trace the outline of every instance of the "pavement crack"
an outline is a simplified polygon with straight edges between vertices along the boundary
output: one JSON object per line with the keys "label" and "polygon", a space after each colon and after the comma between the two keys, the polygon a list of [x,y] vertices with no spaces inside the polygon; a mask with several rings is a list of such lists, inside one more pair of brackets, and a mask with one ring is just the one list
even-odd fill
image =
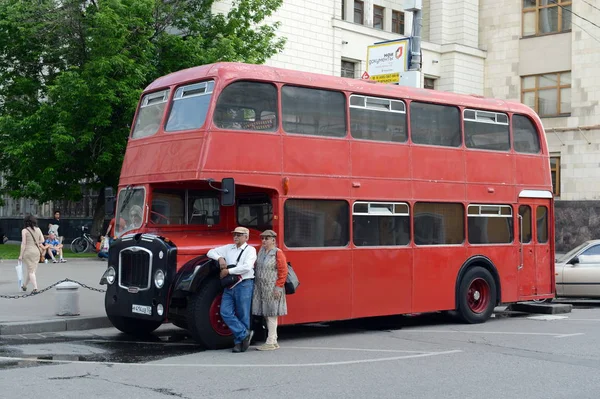
{"label": "pavement crack", "polygon": [[132,384],[111,380],[105,378],[101,378],[98,376],[92,376],[95,378],[87,377],[95,380],[108,382],[112,384],[118,384],[124,386],[136,388],[140,389],[149,390],[156,393],[167,396],[176,397],[184,399],[193,399],[171,389],[165,388],[155,388]]}
{"label": "pavement crack", "polygon": [[69,380],[78,379],[87,378],[91,376],[97,377],[97,375],[92,375],[91,373],[87,373],[84,375],[67,376],[61,377],[51,377],[47,379],[52,380]]}

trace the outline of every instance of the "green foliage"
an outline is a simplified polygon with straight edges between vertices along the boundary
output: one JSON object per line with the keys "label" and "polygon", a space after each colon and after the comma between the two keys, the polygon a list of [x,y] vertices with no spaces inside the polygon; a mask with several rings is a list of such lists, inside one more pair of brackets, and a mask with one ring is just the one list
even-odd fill
{"label": "green foliage", "polygon": [[95,188],[116,186],[132,118],[142,89],[158,77],[184,68],[221,61],[264,62],[283,48],[285,40],[276,36],[277,23],[264,23],[281,4],[283,0],[235,0],[226,15],[214,12],[215,0],[40,0],[32,1],[0,0],[0,173],[5,178],[0,190],[16,197],[28,197],[44,201],[56,199],[80,199],[83,181]]}

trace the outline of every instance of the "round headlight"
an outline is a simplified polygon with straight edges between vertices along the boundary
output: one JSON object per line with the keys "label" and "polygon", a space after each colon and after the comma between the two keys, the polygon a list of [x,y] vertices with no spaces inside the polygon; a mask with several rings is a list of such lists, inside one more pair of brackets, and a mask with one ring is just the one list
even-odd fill
{"label": "round headlight", "polygon": [[106,275],[106,281],[110,284],[112,285],[115,281],[116,274],[115,270],[112,266],[108,268]]}
{"label": "round headlight", "polygon": [[159,270],[156,271],[154,278],[154,282],[156,287],[160,289],[161,288],[162,288],[164,284],[165,276],[163,271],[159,269]]}
{"label": "round headlight", "polygon": [[160,316],[162,316],[164,312],[164,308],[162,304],[158,304],[157,307],[157,314]]}

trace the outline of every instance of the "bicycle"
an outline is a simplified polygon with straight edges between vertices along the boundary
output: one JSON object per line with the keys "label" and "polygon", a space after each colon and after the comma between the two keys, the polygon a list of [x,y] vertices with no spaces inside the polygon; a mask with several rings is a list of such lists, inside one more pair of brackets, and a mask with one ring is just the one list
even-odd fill
{"label": "bicycle", "polygon": [[81,226],[82,236],[77,238],[71,242],[71,251],[74,253],[82,253],[87,252],[91,249],[95,249],[95,243],[90,234],[85,231],[90,230],[85,226]]}

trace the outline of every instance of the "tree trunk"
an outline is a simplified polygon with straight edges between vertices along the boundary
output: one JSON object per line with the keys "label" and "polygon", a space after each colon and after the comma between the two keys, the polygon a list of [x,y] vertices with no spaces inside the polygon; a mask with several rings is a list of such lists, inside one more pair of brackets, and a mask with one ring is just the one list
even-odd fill
{"label": "tree trunk", "polygon": [[93,236],[97,236],[104,235],[106,231],[104,227],[105,213],[104,208],[105,210],[105,191],[102,187],[99,192],[93,218],[92,227],[90,232]]}

